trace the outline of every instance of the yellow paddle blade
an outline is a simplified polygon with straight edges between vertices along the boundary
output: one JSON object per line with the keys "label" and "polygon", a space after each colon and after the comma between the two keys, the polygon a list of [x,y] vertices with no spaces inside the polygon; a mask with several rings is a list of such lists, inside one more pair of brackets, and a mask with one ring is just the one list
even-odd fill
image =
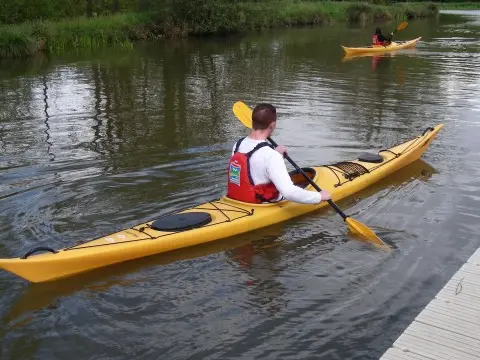
{"label": "yellow paddle blade", "polygon": [[380,239],[375,233],[366,226],[360,222],[354,219],[348,217],[344,220],[348,225],[350,230],[354,233],[360,236],[366,240],[378,246],[386,247],[387,248],[391,248],[387,244]]}
{"label": "yellow paddle blade", "polygon": [[237,101],[233,106],[233,111],[236,116],[247,128],[252,129],[252,110],[244,103],[240,101]]}
{"label": "yellow paddle blade", "polygon": [[398,31],[402,30],[408,26],[408,22],[402,22],[402,23],[398,25],[396,30]]}

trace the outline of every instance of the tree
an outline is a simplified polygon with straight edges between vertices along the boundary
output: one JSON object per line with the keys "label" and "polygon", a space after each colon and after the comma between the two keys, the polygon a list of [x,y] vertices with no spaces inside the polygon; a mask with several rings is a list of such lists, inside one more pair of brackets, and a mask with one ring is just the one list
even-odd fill
{"label": "tree", "polygon": [[93,5],[92,0],[87,0],[87,17],[92,17],[93,15]]}

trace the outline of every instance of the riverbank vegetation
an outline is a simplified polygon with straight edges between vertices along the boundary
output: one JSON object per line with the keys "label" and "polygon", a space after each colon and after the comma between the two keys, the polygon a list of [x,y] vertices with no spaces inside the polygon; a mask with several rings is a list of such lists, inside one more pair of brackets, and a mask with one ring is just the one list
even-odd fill
{"label": "riverbank vegetation", "polygon": [[91,48],[108,45],[116,45],[131,47],[135,41],[169,37],[183,37],[193,35],[222,34],[259,30],[273,27],[324,24],[332,22],[369,23],[377,21],[393,20],[397,21],[436,16],[438,12],[438,5],[424,2],[386,4],[389,0],[372,0],[368,2],[280,0],[251,1],[215,0],[90,0],[85,1],[59,0],[5,0],[6,5],[2,10],[0,24],[0,57],[15,57],[32,55],[40,51],[48,52],[63,51],[75,48]]}

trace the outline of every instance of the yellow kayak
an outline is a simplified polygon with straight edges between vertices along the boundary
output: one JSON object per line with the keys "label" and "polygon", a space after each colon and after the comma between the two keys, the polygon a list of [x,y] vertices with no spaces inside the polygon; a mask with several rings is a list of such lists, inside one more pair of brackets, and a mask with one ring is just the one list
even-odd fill
{"label": "yellow kayak", "polygon": [[422,37],[417,38],[412,40],[399,42],[391,42],[391,44],[387,46],[375,45],[368,46],[364,47],[348,47],[342,46],[346,54],[350,55],[364,53],[376,53],[411,48],[415,47],[417,43]]}
{"label": "yellow kayak", "polygon": [[[0,267],[31,282],[43,282],[67,277],[110,265],[225,238],[272,225],[327,206],[327,201],[313,206],[286,201],[264,204],[249,204],[224,197],[184,210],[173,213],[106,236],[59,250],[42,247],[33,249],[21,258],[9,259],[0,259]],[[376,154],[362,154],[355,160],[304,169],[319,187],[330,192],[334,201],[347,197],[371,185],[421,157],[443,125],[439,123],[436,127],[426,129],[422,134],[404,143],[388,149],[381,150]],[[311,185],[298,173],[294,171],[291,175],[294,182],[299,186],[312,189]]]}

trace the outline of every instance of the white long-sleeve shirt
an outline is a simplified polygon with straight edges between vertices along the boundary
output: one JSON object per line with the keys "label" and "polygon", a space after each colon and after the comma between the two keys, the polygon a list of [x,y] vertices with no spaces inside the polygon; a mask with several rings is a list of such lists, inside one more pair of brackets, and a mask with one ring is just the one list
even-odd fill
{"label": "white long-sleeve shirt", "polygon": [[[281,154],[270,147],[262,147],[253,154],[250,158],[250,172],[254,185],[265,184],[272,182],[280,193],[285,199],[293,202],[309,204],[315,204],[322,201],[320,192],[306,190],[294,185],[288,172],[283,158]],[[246,137],[241,143],[238,151],[241,153],[247,153],[255,148],[259,144],[267,140],[256,140]],[[236,143],[235,143],[232,150],[232,156],[235,150]]]}

